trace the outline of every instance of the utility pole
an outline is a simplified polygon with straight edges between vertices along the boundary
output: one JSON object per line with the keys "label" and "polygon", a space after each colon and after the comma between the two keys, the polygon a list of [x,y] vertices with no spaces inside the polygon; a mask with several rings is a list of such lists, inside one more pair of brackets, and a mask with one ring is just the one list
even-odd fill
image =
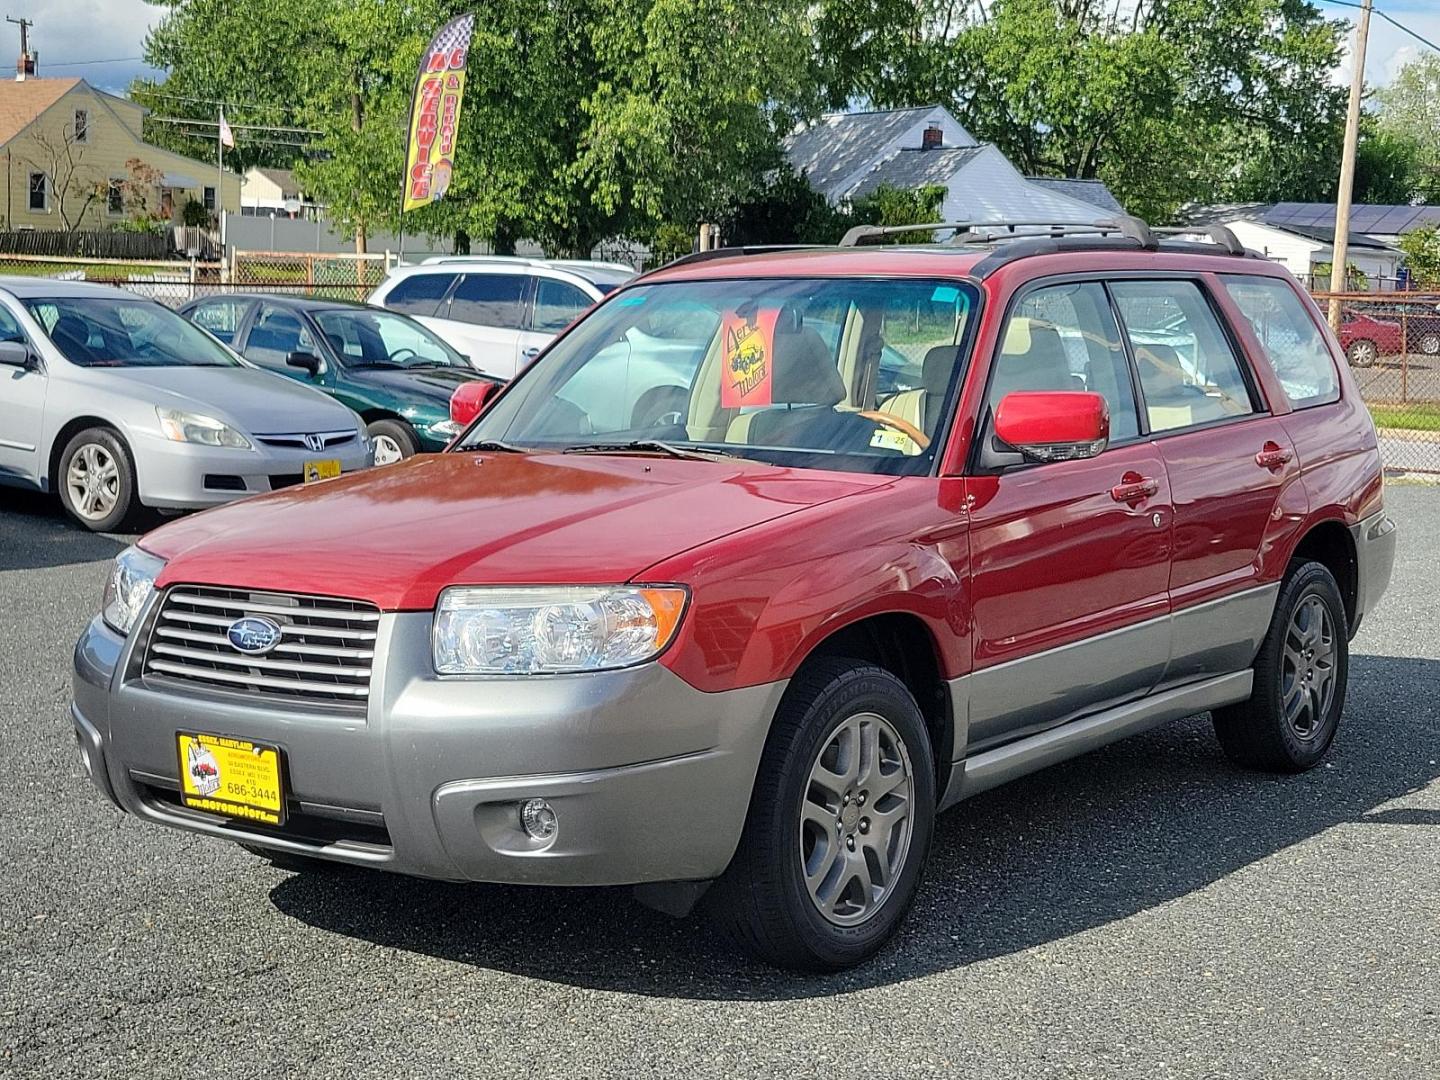
{"label": "utility pole", "polygon": [[1336,294],[1345,292],[1348,238],[1360,112],[1363,89],[1366,50],[1373,0],[1363,0],[1352,61],[1354,66],[1350,88],[1338,191],[1332,252],[1331,295],[1328,316],[1332,329],[1338,332],[1341,319],[1341,303]]}
{"label": "utility pole", "polygon": [[17,76],[22,79],[26,76],[35,73],[28,46],[28,29],[34,26],[33,21],[23,18],[17,19],[7,16],[6,21],[11,24],[18,25],[20,29],[20,58],[17,67]]}

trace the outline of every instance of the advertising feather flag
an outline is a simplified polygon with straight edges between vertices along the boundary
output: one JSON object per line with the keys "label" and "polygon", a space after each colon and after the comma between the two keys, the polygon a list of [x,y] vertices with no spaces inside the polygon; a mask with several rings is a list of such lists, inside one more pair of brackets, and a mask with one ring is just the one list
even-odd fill
{"label": "advertising feather flag", "polygon": [[475,21],[473,13],[454,18],[438,30],[421,58],[411,108],[402,211],[409,211],[440,200],[448,190],[453,172],[457,132],[465,79],[466,63]]}

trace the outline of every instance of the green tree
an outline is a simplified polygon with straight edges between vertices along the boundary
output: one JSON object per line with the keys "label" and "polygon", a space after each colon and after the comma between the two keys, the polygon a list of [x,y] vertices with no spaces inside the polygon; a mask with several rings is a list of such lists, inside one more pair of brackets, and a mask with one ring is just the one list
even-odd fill
{"label": "green tree", "polygon": [[1416,285],[1427,288],[1440,287],[1440,228],[1432,227],[1413,230],[1400,238],[1398,245],[1405,255],[1405,262]]}
{"label": "green tree", "polygon": [[1357,147],[1353,200],[1358,203],[1383,204],[1407,204],[1421,192],[1423,171],[1420,145],[1414,138],[1386,129],[1375,129],[1373,123],[1366,123]]}
{"label": "green tree", "polygon": [[926,0],[828,1],[818,21],[821,38],[845,57],[818,68],[831,80],[826,96],[832,103],[857,96],[881,106],[948,104],[977,137],[995,143],[1026,173],[1104,179],[1132,211],[1163,220],[1183,201],[1231,198],[1307,198],[1334,184],[1330,163],[1345,105],[1343,91],[1330,85],[1329,73],[1338,61],[1343,27],[1303,0],[1147,0],[1117,5],[1084,0]]}
{"label": "green tree", "polygon": [[1377,92],[1377,126],[1380,131],[1396,138],[1413,142],[1417,156],[1417,195],[1428,202],[1440,202],[1440,55],[1426,53],[1401,68],[1391,84]]}

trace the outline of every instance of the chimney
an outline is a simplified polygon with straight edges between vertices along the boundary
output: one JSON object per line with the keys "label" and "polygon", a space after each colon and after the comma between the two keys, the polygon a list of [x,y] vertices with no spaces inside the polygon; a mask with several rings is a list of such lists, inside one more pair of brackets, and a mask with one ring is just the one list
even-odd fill
{"label": "chimney", "polygon": [[932,123],[923,131],[921,150],[930,150],[942,148],[944,136],[942,127],[938,124]]}

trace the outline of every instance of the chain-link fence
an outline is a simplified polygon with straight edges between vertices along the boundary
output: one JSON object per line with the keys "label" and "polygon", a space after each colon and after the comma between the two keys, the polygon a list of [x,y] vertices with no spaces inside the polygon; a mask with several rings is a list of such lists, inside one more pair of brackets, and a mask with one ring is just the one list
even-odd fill
{"label": "chain-link fence", "polygon": [[[1339,294],[1342,318],[1338,334],[1358,386],[1379,430],[1382,456],[1388,469],[1440,473],[1440,295],[1407,292]],[[1327,311],[1331,293],[1316,293],[1322,311]]]}
{"label": "chain-link fence", "polygon": [[203,296],[233,292],[263,292],[331,298],[363,302],[385,276],[393,264],[393,257],[380,253],[370,255],[233,252],[230,261],[77,259],[26,255],[0,254],[0,275],[78,280],[119,287],[176,307]]}

